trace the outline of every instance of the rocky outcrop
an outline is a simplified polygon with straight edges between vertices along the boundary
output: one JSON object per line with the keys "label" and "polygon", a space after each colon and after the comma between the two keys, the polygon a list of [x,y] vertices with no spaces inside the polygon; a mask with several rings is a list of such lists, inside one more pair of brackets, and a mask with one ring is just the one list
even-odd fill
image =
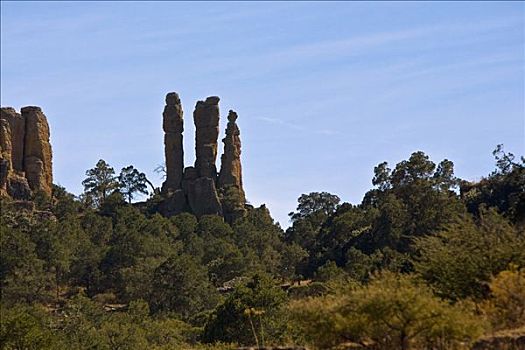
{"label": "rocky outcrop", "polygon": [[0,191],[2,195],[8,195],[16,199],[27,199],[31,197],[32,192],[41,191],[50,196],[52,189],[52,149],[49,141],[50,137],[49,125],[45,116],[39,107],[30,106],[21,108],[21,115],[11,107],[1,108],[0,115]]}
{"label": "rocky outcrop", "polygon": [[165,149],[167,177],[162,190],[163,201],[159,204],[159,209],[162,214],[169,216],[188,210],[198,216],[205,215],[224,215],[229,222],[244,214],[245,195],[242,186],[242,175],[240,157],[240,133],[236,122],[237,114],[230,110],[229,121],[224,141],[225,145],[225,152],[222,158],[221,174],[217,173],[216,162],[218,146],[219,126],[219,97],[211,96],[202,101],[198,101],[193,114],[195,127],[195,150],[196,158],[194,166],[186,167],[183,172],[182,125],[182,109],[178,95],[174,93],[169,93],[166,98],[166,105],[163,116],[163,123],[165,134]]}
{"label": "rocky outcrop", "polygon": [[163,114],[163,127],[165,134],[164,138],[166,167],[166,179],[162,186],[162,193],[167,194],[181,189],[184,166],[183,139],[183,112],[180,99],[176,92],[171,92],[166,95],[166,105]]}
{"label": "rocky outcrop", "polygon": [[230,110],[228,116],[228,123],[223,141],[224,145],[224,152],[221,158],[221,168],[217,183],[221,194],[224,214],[227,221],[232,222],[238,217],[244,216],[245,210],[245,196],[242,184],[242,169],[240,156],[241,154],[241,148],[240,131],[236,123],[238,116],[236,112]]}
{"label": "rocky outcrop", "polygon": [[32,191],[39,190],[51,196],[52,186],[52,149],[49,141],[50,137],[50,132],[46,117],[39,107],[32,107],[25,107],[21,109],[22,116],[25,120],[24,162],[24,168],[29,185]]}

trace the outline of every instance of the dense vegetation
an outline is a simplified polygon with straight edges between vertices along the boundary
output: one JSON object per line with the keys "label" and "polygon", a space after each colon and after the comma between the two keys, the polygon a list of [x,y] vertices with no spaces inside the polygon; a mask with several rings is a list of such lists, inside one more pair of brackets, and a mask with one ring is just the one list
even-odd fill
{"label": "dense vegetation", "polygon": [[[496,170],[476,184],[455,178],[453,162],[445,160],[436,165],[422,152],[416,152],[390,170],[386,162],[374,167],[373,188],[366,193],[361,204],[340,203],[338,196],[324,192],[301,195],[296,212],[290,213],[291,227],[285,231],[274,222],[265,206],[249,209],[246,216],[229,225],[216,215],[198,218],[187,212],[166,219],[155,211],[161,196],[145,176],[131,166],[123,169],[119,176],[103,159],[86,172],[85,191],[78,199],[59,186],[54,186],[52,199],[38,193],[32,202],[14,202],[2,197],[0,278],[1,286],[1,316],[0,343],[3,349],[223,349],[240,345],[301,344],[323,349],[351,343],[363,346],[374,345],[378,349],[463,349],[484,333],[525,326],[525,158],[518,159],[500,146],[495,150]],[[145,202],[131,203],[136,195],[149,192],[151,197]]]}

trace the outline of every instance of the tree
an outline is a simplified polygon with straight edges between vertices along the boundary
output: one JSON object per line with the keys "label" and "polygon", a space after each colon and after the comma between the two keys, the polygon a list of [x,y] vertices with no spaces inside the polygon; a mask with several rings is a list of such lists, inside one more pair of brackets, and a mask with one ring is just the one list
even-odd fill
{"label": "tree", "polygon": [[496,163],[496,169],[487,177],[478,182],[473,183],[464,181],[460,184],[461,196],[469,211],[474,215],[478,215],[480,208],[484,205],[491,207],[495,207],[505,216],[513,222],[523,226],[525,223],[525,158],[521,156],[521,163],[516,161],[514,154],[504,152],[503,145],[498,145],[493,153]]}
{"label": "tree", "polygon": [[131,165],[126,167],[122,168],[118,180],[120,185],[120,189],[123,194],[127,199],[130,204],[135,194],[135,193],[144,194],[148,194],[147,188],[147,184],[151,185],[153,192],[155,190],[152,184],[147,179],[145,174],[140,172]]}
{"label": "tree", "polygon": [[107,164],[104,160],[100,159],[97,163],[95,167],[86,171],[87,178],[82,182],[84,188],[84,194],[92,200],[96,206],[100,206],[111,193],[119,189],[119,184],[115,175],[114,169]]}
{"label": "tree", "polygon": [[0,326],[0,344],[2,344],[2,349],[36,349],[49,350],[61,348],[68,348],[61,341],[60,337],[56,334],[50,326],[51,321],[49,315],[42,307],[36,306],[17,305],[7,309],[2,305],[0,311],[2,316]]}
{"label": "tree", "polygon": [[208,280],[208,274],[205,267],[198,264],[192,256],[182,254],[172,256],[154,271],[152,291],[150,304],[154,312],[174,312],[179,314],[186,319],[199,312],[211,309],[214,307],[217,301],[217,293],[215,289]]}
{"label": "tree", "polygon": [[295,212],[288,213],[292,222],[302,218],[306,218],[315,214],[323,214],[323,216],[327,216],[335,211],[336,208],[340,201],[340,199],[337,195],[333,195],[327,192],[313,192],[301,195],[298,200],[299,203]]}
{"label": "tree", "polygon": [[[258,335],[254,337],[254,328],[260,330],[262,325],[263,331],[267,339],[282,336],[284,324],[281,323],[285,320],[274,317],[286,299],[286,294],[277,286],[269,275],[263,274],[255,274],[247,283],[237,286],[234,292],[231,293],[221,305],[219,305],[209,319],[205,326],[203,337],[206,342],[235,342],[244,345],[252,345],[256,343]],[[251,310],[258,311],[260,315],[265,315],[256,320],[256,326],[252,328],[253,320],[251,320],[252,313]]]}
{"label": "tree", "polygon": [[482,299],[487,297],[489,293],[488,284],[492,275],[495,275],[504,270],[511,264],[525,266],[525,236],[521,233],[501,215],[494,209],[483,209],[478,220],[467,214],[459,218],[435,235],[422,238],[416,240],[416,247],[419,253],[414,257],[416,271],[431,285],[435,287],[441,296],[455,300],[471,297]]}

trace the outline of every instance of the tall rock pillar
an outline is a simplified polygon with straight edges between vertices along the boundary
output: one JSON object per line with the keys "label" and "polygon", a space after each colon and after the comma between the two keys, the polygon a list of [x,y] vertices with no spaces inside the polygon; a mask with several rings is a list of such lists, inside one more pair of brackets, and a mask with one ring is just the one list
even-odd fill
{"label": "tall rock pillar", "polygon": [[52,151],[50,143],[50,130],[46,117],[39,107],[30,106],[21,108],[21,114],[17,113],[15,109],[8,107],[1,108],[0,113],[0,195],[7,195],[15,199],[30,199],[33,191],[41,191],[51,197],[53,176],[52,171]]}
{"label": "tall rock pillar", "polygon": [[228,116],[228,122],[226,130],[226,135],[223,140],[224,146],[224,152],[221,158],[221,168],[217,183],[221,195],[223,210],[225,218],[228,222],[233,222],[238,217],[244,215],[245,211],[245,195],[242,183],[242,169],[240,156],[241,154],[241,148],[240,131],[236,123],[238,117],[236,112],[230,110]]}
{"label": "tall rock pillar", "polygon": [[49,141],[50,137],[50,132],[46,117],[39,107],[29,106],[21,109],[22,116],[25,120],[25,129],[24,150],[23,165],[28,183],[32,191],[39,190],[51,196],[53,179],[52,170],[52,149]]}
{"label": "tall rock pillar", "polygon": [[163,114],[163,129],[165,133],[164,139],[166,168],[166,179],[162,186],[162,192],[166,193],[181,189],[184,165],[183,140],[183,112],[180,99],[176,92],[171,92],[166,95],[166,105]]}
{"label": "tall rock pillar", "polygon": [[189,167],[185,169],[183,185],[192,212],[197,216],[206,215],[222,215],[222,207],[216,189],[217,172],[215,163],[217,155],[217,143],[219,132],[219,98],[215,96],[211,96],[204,101],[198,101],[195,108],[194,115],[194,121],[196,129],[196,156],[195,167]]}
{"label": "tall rock pillar", "polygon": [[219,97],[213,96],[203,101],[198,101],[194,113],[194,121],[196,129],[196,155],[195,168],[199,177],[207,177],[215,180],[217,173],[215,162],[217,155],[217,146],[219,131]]}

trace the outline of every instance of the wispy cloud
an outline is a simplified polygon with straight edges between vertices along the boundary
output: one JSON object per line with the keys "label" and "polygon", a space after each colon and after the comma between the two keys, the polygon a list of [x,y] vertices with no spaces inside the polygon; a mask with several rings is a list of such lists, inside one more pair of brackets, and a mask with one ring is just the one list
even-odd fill
{"label": "wispy cloud", "polygon": [[332,136],[340,134],[338,131],[330,129],[321,129],[315,128],[315,129],[304,127],[298,124],[290,122],[275,118],[263,117],[256,117],[255,119],[271,124],[285,127],[291,129],[307,133],[324,135],[328,136]]}

